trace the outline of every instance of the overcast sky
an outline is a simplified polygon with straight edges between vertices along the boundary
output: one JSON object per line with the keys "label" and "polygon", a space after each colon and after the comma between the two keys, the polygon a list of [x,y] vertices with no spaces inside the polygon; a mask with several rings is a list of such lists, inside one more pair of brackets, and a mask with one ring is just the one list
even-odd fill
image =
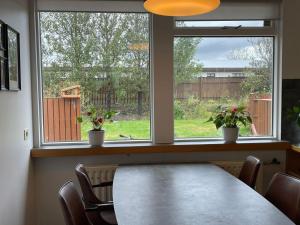
{"label": "overcast sky", "polygon": [[238,49],[250,47],[250,43],[248,42],[248,38],[238,37],[239,38],[227,37],[226,38],[222,37],[217,38],[207,37],[208,38],[203,38],[198,46],[196,54],[195,59],[201,62],[205,67],[222,68],[231,68],[229,67],[238,68],[242,68],[249,67],[249,62],[245,60],[231,60],[229,57],[233,50]]}

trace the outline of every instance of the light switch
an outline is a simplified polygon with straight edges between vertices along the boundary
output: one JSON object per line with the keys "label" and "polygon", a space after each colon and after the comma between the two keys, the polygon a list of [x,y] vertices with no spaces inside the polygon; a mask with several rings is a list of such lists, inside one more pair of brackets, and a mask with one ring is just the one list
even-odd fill
{"label": "light switch", "polygon": [[25,129],[24,130],[24,141],[28,140],[29,136],[29,129],[27,128]]}

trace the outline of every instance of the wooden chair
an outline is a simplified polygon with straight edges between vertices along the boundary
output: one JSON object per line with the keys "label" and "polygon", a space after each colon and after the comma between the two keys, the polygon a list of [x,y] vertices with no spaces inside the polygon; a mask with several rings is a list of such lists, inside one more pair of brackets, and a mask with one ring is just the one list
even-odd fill
{"label": "wooden chair", "polygon": [[300,179],[281,173],[276,173],[273,177],[269,184],[269,186],[265,195],[265,198],[268,200],[288,217],[297,225],[300,225]]}
{"label": "wooden chair", "polygon": [[[66,225],[111,225],[108,223],[100,216],[101,214],[99,213],[102,209],[99,207],[87,208],[85,209],[78,193],[73,183],[74,182],[69,181],[63,185],[59,191],[59,198],[63,211],[63,213]],[[88,217],[86,213],[93,212],[95,211],[98,212],[98,217],[97,220],[93,221],[93,223],[92,224]]]}
{"label": "wooden chair", "polygon": [[255,187],[257,177],[261,164],[260,160],[253,156],[248,156],[245,161],[239,175],[239,179],[245,183],[250,187],[254,189]]}
{"label": "wooden chair", "polygon": [[[92,185],[92,184],[89,177],[87,172],[83,164],[78,164],[75,169],[75,172],[78,178],[81,189],[82,190],[83,200],[84,203],[87,208],[92,207],[100,207],[104,210],[101,211],[101,216],[110,224],[117,224],[113,206],[113,202],[109,202],[101,201],[95,194],[93,190],[93,188],[98,188],[110,186],[114,183],[112,181],[108,182],[104,182],[96,185]],[[99,217],[94,213],[96,212],[91,212],[90,214],[89,212],[89,217],[92,221],[93,219]]]}

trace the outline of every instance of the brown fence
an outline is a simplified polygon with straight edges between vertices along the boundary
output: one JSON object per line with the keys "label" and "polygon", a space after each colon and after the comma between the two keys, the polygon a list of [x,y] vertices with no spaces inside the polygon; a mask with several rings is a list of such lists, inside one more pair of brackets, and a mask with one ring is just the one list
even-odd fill
{"label": "brown fence", "polygon": [[240,77],[200,77],[197,81],[178,84],[175,90],[175,97],[178,99],[185,99],[193,96],[200,99],[215,99],[225,97],[237,98],[241,96],[241,89],[240,85],[244,78]]}
{"label": "brown fence", "polygon": [[[44,120],[44,141],[47,142],[81,141],[81,137],[80,124],[78,124],[76,119],[80,114],[81,105],[80,101],[80,97],[60,97],[58,98],[44,98],[43,104]],[[271,135],[272,129],[272,99],[270,95],[266,95],[264,96],[250,96],[249,101],[248,110],[250,113],[253,120],[252,131],[254,135],[265,136]],[[138,92],[136,95],[129,96],[129,95],[119,99],[113,94],[111,97],[112,105],[116,105],[120,103],[128,103],[135,102],[137,105],[137,110],[140,114],[142,104],[148,104],[148,98],[144,95]],[[101,94],[90,96],[89,100],[91,104],[105,106],[107,103],[107,93],[101,93]],[[220,93],[216,86],[209,92],[214,92],[219,93],[213,96],[217,98],[220,94]],[[205,98],[212,97],[209,93]],[[212,84],[216,85],[217,82],[213,81]],[[231,87],[228,83],[227,88]],[[187,94],[186,89],[183,93]],[[186,96],[182,95],[183,99]]]}
{"label": "brown fence", "polygon": [[102,107],[106,107],[107,109],[122,110],[122,106],[123,107],[127,105],[132,105],[132,107],[138,115],[142,115],[143,112],[143,108],[149,106],[149,94],[141,91],[130,92],[126,92],[123,96],[119,95],[114,91],[108,91],[104,88],[94,93],[88,94],[84,96],[86,105],[92,105]]}
{"label": "brown fence", "polygon": [[81,140],[80,124],[78,123],[76,119],[80,114],[80,98],[73,98],[67,97],[69,98],[44,98],[43,104],[44,108],[43,113],[44,111],[44,142],[53,142],[76,141]]}
{"label": "brown fence", "polygon": [[251,115],[253,122],[252,131],[254,135],[264,136],[268,136],[272,134],[272,99],[270,95],[265,95],[267,96],[254,96],[250,97],[249,102],[248,109]]}

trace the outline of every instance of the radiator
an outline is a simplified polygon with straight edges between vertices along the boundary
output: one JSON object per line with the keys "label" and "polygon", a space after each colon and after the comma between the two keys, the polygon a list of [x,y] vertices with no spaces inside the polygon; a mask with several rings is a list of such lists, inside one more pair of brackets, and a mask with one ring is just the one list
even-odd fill
{"label": "radiator", "polygon": [[[85,166],[91,180],[92,184],[96,184],[107,181],[112,181],[114,176],[115,171],[118,165],[104,165],[100,166]],[[278,165],[269,163],[265,163],[265,164],[261,166],[258,176],[256,184],[256,189],[259,193],[263,194],[264,193],[273,174],[279,171],[284,171],[284,165],[282,164]],[[238,177],[244,162],[242,161],[212,161],[210,162],[218,166],[219,166],[229,173],[236,177]],[[112,187],[106,187],[104,188],[95,188],[94,190],[97,197],[103,201],[113,201],[112,194]]]}
{"label": "radiator", "polygon": [[[100,166],[87,166],[85,167],[92,183],[92,185],[102,183],[100,182],[112,181],[117,167],[119,166],[115,165],[102,165]],[[112,195],[112,187],[110,186],[108,187],[94,188],[94,192],[97,197],[103,201],[111,201],[113,200]]]}

